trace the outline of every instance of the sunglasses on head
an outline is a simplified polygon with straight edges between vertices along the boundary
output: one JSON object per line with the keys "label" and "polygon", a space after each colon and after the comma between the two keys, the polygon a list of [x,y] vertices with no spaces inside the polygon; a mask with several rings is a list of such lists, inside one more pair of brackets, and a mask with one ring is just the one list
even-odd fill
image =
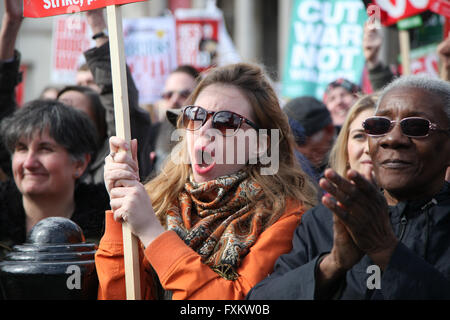
{"label": "sunglasses on head", "polygon": [[178,91],[172,90],[174,91],[169,91],[162,93],[162,98],[167,100],[171,99],[172,96],[176,93],[181,97],[185,99],[191,94],[191,91],[186,89],[184,90]]}
{"label": "sunglasses on head", "polygon": [[[431,130],[435,131],[439,131],[448,132],[449,129],[446,130],[437,128],[437,125],[424,118],[418,117],[408,117],[399,121],[400,126],[403,133],[405,135],[412,138],[420,138],[427,137],[430,133]],[[366,133],[370,136],[377,137],[385,135],[392,130],[395,125],[397,121],[391,120],[387,117],[375,116],[366,119],[363,123],[363,127]]]}
{"label": "sunglasses on head", "polygon": [[188,106],[183,109],[183,114],[182,119],[184,128],[188,130],[193,131],[200,129],[205,124],[208,119],[212,117],[212,128],[219,130],[223,136],[231,136],[235,134],[237,130],[241,127],[242,123],[245,123],[258,131],[259,127],[251,121],[236,113],[229,111],[224,111],[210,112],[199,106]]}

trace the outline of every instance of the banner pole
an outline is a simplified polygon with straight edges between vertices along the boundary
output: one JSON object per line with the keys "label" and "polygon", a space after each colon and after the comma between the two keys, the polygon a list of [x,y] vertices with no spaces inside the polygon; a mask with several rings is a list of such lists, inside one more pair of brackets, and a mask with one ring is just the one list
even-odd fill
{"label": "banner pole", "polygon": [[[126,67],[126,63],[124,51],[121,9],[119,5],[111,5],[107,7],[107,17],[110,47],[114,105],[115,117],[116,135],[130,143],[131,136],[128,97]],[[137,237],[133,235],[128,225],[124,222],[122,225],[124,255],[126,294],[127,300],[141,300],[139,258],[139,243]]]}
{"label": "banner pole", "polygon": [[410,58],[410,43],[409,34],[408,30],[399,30],[399,37],[400,51],[402,62],[402,75],[410,75],[411,73]]}

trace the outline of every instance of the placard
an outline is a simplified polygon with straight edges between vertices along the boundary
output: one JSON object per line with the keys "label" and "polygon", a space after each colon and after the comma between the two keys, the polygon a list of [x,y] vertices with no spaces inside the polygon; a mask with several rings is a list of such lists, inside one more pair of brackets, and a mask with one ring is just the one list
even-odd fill
{"label": "placard", "polygon": [[24,17],[33,17],[31,18],[45,17],[85,11],[96,9],[112,5],[121,5],[129,3],[148,1],[146,0],[24,0]]}
{"label": "placard", "polygon": [[325,89],[328,83],[342,77],[360,84],[364,65],[364,57],[362,51],[363,25],[367,18],[366,10],[362,1],[358,0],[296,0],[293,7],[287,56],[284,68],[282,84],[282,95],[287,98],[292,98],[306,95],[315,97],[321,100]]}

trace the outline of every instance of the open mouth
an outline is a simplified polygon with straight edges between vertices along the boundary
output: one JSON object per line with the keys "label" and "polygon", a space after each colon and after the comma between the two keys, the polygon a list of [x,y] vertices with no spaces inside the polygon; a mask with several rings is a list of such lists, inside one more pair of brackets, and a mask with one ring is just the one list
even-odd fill
{"label": "open mouth", "polygon": [[215,159],[214,161],[215,152],[213,151],[211,152],[207,151],[205,147],[204,147],[197,149],[195,152],[195,159],[194,168],[196,172],[200,174],[204,174],[212,170],[216,164]]}

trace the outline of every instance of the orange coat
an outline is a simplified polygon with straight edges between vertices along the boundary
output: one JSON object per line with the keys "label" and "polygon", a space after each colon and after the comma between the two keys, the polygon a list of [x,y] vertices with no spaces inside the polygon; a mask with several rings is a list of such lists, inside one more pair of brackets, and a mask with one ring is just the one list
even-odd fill
{"label": "orange coat", "polygon": [[[246,255],[237,271],[239,277],[233,281],[224,279],[206,265],[201,262],[201,257],[183,242],[174,231],[166,231],[157,238],[146,248],[141,247],[141,282],[142,298],[147,299],[152,299],[152,285],[151,266],[155,270],[164,289],[171,290],[173,299],[233,300],[244,299],[251,288],[272,272],[276,260],[281,254],[291,252],[293,232],[300,222],[304,209],[299,204],[288,201],[285,212],[279,220],[262,233]],[[122,225],[114,220],[112,212],[108,211],[106,215],[106,228],[95,257],[95,262],[99,279],[98,299],[126,299],[125,284],[122,235]]]}

